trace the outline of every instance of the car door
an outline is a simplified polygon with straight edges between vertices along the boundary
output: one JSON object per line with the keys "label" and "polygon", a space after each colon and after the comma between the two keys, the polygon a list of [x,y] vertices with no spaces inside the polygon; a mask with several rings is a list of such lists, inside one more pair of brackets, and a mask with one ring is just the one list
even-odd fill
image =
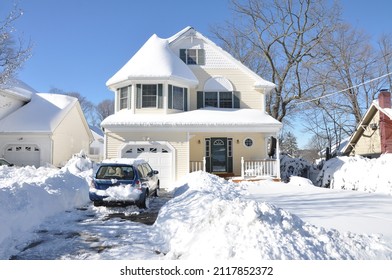
{"label": "car door", "polygon": [[143,165],[144,171],[145,169],[146,178],[151,189],[151,191],[154,191],[157,187],[158,179],[154,171],[148,163],[144,163]]}

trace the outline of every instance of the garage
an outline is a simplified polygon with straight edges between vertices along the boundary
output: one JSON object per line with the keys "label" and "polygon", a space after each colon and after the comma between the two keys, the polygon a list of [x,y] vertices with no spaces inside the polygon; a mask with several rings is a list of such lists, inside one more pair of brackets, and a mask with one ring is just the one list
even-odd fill
{"label": "garage", "polygon": [[13,144],[9,145],[5,148],[4,157],[10,162],[16,165],[17,166],[32,166],[39,167],[40,165],[40,150],[38,146],[37,145],[19,144]]}
{"label": "garage", "polygon": [[174,168],[173,170],[174,160],[174,148],[170,144],[166,143],[159,144],[155,143],[147,144],[129,144],[125,146],[122,150],[121,156],[124,158],[138,158],[146,160],[150,165],[153,169],[159,171],[160,186],[164,188],[168,187],[173,180],[173,176]]}

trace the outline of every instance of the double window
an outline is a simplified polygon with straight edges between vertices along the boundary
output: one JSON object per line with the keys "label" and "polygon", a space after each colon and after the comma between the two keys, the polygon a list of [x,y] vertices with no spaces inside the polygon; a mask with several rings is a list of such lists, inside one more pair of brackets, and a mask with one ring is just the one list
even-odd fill
{"label": "double window", "polygon": [[162,84],[137,84],[136,86],[137,92],[136,90],[137,100],[137,108],[162,108],[163,103],[162,88]]}
{"label": "double window", "polygon": [[188,65],[204,65],[205,63],[205,50],[203,49],[180,49],[180,59],[185,63]]}
{"label": "double window", "polygon": [[240,108],[240,104],[239,93],[237,92],[228,92],[224,91],[220,92],[204,92],[200,91],[198,92],[197,93],[197,108],[209,107],[224,108]]}

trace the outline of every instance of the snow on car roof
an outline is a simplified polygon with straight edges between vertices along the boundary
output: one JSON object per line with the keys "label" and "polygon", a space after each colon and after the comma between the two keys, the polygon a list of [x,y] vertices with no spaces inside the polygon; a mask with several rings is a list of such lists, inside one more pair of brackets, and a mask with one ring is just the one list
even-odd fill
{"label": "snow on car roof", "polygon": [[125,158],[114,158],[112,159],[107,159],[102,161],[103,164],[130,164],[128,165],[144,163],[147,161],[143,159]]}

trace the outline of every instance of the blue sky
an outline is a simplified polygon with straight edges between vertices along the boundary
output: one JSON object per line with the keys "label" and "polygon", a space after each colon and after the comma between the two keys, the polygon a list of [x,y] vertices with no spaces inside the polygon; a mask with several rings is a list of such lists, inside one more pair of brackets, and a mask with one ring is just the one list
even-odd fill
{"label": "blue sky", "polygon": [[[105,83],[117,70],[124,65],[143,44],[154,33],[163,38],[169,37],[189,25],[194,27],[203,34],[213,40],[213,36],[210,31],[212,25],[221,24],[232,18],[232,13],[229,7],[229,0],[201,0],[195,1],[179,0],[45,0],[18,0],[19,6],[25,13],[16,23],[17,34],[26,41],[31,40],[33,47],[32,57],[28,60],[19,74],[19,78],[40,92],[47,92],[53,87],[68,91],[75,91],[85,96],[91,101],[96,104],[107,98],[112,98],[113,94],[106,88]],[[355,26],[362,28],[368,33],[376,37],[383,33],[392,33],[392,17],[389,13],[392,9],[392,2],[383,0],[341,0],[344,19]],[[0,0],[0,17],[4,16],[11,8],[15,0]]]}
{"label": "blue sky", "polygon": [[[114,95],[106,88],[105,83],[119,68],[123,66],[154,32],[161,38],[169,37],[186,27],[190,25],[208,37],[211,25],[221,23],[231,15],[226,0],[200,0],[196,1],[172,0],[144,0],[140,1],[120,0],[19,0],[19,7],[24,11],[24,15],[16,22],[17,32],[26,41],[30,40],[33,44],[33,54],[19,74],[19,78],[40,92],[47,92],[52,86],[67,91],[76,91],[87,97],[91,102],[98,103],[105,98],[110,98]],[[0,10],[3,10],[4,2],[8,3],[7,7],[11,7],[14,0],[0,0]]]}

